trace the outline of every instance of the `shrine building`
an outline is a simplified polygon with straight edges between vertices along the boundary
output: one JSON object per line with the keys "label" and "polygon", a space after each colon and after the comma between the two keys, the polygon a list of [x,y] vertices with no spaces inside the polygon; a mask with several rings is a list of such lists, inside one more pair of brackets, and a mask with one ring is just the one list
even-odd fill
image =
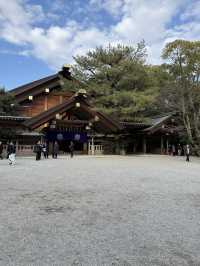
{"label": "shrine building", "polygon": [[[75,145],[75,152],[78,154],[119,154],[150,153],[165,154],[168,150],[168,146],[177,139],[177,126],[175,120],[171,114],[149,119],[145,123],[141,122],[136,123],[132,122],[118,121],[97,110],[90,102],[89,98],[85,90],[80,90],[76,93],[66,89],[69,82],[78,82],[72,78],[69,66],[63,66],[62,70],[55,74],[16,88],[9,92],[15,97],[17,105],[17,114],[13,116],[0,115],[0,129],[9,130],[13,131],[12,139],[16,144],[17,155],[32,155],[34,146],[39,140],[48,143],[50,153],[56,140],[59,145],[60,153],[63,154],[69,152],[69,146],[71,140]],[[3,139],[5,149],[8,139]]]}

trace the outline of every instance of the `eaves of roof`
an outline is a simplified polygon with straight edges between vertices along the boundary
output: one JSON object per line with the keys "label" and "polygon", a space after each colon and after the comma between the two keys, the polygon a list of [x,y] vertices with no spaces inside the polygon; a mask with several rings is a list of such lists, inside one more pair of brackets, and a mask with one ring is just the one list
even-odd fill
{"label": "eaves of roof", "polygon": [[4,115],[6,116],[0,116],[0,120],[4,120],[19,121],[24,121],[30,119],[30,117],[26,117],[16,116],[8,116]]}
{"label": "eaves of roof", "polygon": [[58,80],[59,80],[59,75],[57,74],[55,74],[50,76],[34,81],[29,83],[15,88],[15,89],[10,90],[10,94],[11,93],[15,96],[17,96],[34,88],[41,85],[51,81]]}

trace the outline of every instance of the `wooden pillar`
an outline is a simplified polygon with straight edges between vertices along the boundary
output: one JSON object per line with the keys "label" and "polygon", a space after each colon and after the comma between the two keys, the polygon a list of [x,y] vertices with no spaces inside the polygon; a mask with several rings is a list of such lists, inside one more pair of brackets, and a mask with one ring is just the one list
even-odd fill
{"label": "wooden pillar", "polygon": [[144,137],[143,135],[143,153],[146,154],[147,152],[146,139],[145,135]]}
{"label": "wooden pillar", "polygon": [[88,155],[90,155],[90,145],[91,145],[89,140],[88,143]]}
{"label": "wooden pillar", "polygon": [[87,143],[83,143],[83,153],[86,154],[87,154]]}
{"label": "wooden pillar", "polygon": [[169,154],[169,143],[168,138],[167,136],[166,143],[166,149],[167,149],[166,153]]}
{"label": "wooden pillar", "polygon": [[136,152],[136,143],[133,143],[133,154],[137,153]]}
{"label": "wooden pillar", "polygon": [[91,149],[92,155],[95,155],[95,151],[94,142],[94,137],[92,137],[91,145]]}
{"label": "wooden pillar", "polygon": [[19,143],[17,139],[16,141],[16,154],[18,154],[19,150]]}
{"label": "wooden pillar", "polygon": [[160,145],[161,143],[161,148],[160,149],[162,155],[164,150],[163,140],[163,136],[161,134],[161,141]]}
{"label": "wooden pillar", "polygon": [[48,110],[48,97],[49,96],[45,95],[44,108],[45,111]]}
{"label": "wooden pillar", "polygon": [[49,142],[49,154],[52,154],[53,148],[53,142]]}

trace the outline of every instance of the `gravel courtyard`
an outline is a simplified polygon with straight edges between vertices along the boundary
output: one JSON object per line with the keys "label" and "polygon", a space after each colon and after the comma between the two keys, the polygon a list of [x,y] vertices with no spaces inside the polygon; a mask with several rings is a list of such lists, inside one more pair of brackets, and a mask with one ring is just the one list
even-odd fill
{"label": "gravel courtyard", "polygon": [[200,161],[196,158],[190,163],[186,163],[183,158],[174,158],[166,156],[138,156],[128,157],[118,156],[96,157],[78,156],[71,160],[69,157],[63,157],[56,160],[50,159],[37,162],[32,158],[18,158],[16,166],[9,166],[6,160],[0,161],[0,265],[38,266],[99,265],[117,266],[144,265],[181,266],[190,265],[195,266],[200,265]]}

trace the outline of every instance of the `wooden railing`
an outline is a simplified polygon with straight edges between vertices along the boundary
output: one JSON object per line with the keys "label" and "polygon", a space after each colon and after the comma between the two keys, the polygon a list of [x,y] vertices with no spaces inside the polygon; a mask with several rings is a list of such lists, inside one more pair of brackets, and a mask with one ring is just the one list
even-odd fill
{"label": "wooden railing", "polygon": [[[18,155],[29,156],[34,155],[33,148],[34,150],[34,145],[16,145],[16,155]],[[7,152],[7,145],[3,145],[4,149],[4,154],[8,153]]]}
{"label": "wooden railing", "polygon": [[88,154],[91,155],[99,155],[103,154],[104,150],[103,149],[103,145],[93,145],[90,143],[89,142],[88,149]]}

